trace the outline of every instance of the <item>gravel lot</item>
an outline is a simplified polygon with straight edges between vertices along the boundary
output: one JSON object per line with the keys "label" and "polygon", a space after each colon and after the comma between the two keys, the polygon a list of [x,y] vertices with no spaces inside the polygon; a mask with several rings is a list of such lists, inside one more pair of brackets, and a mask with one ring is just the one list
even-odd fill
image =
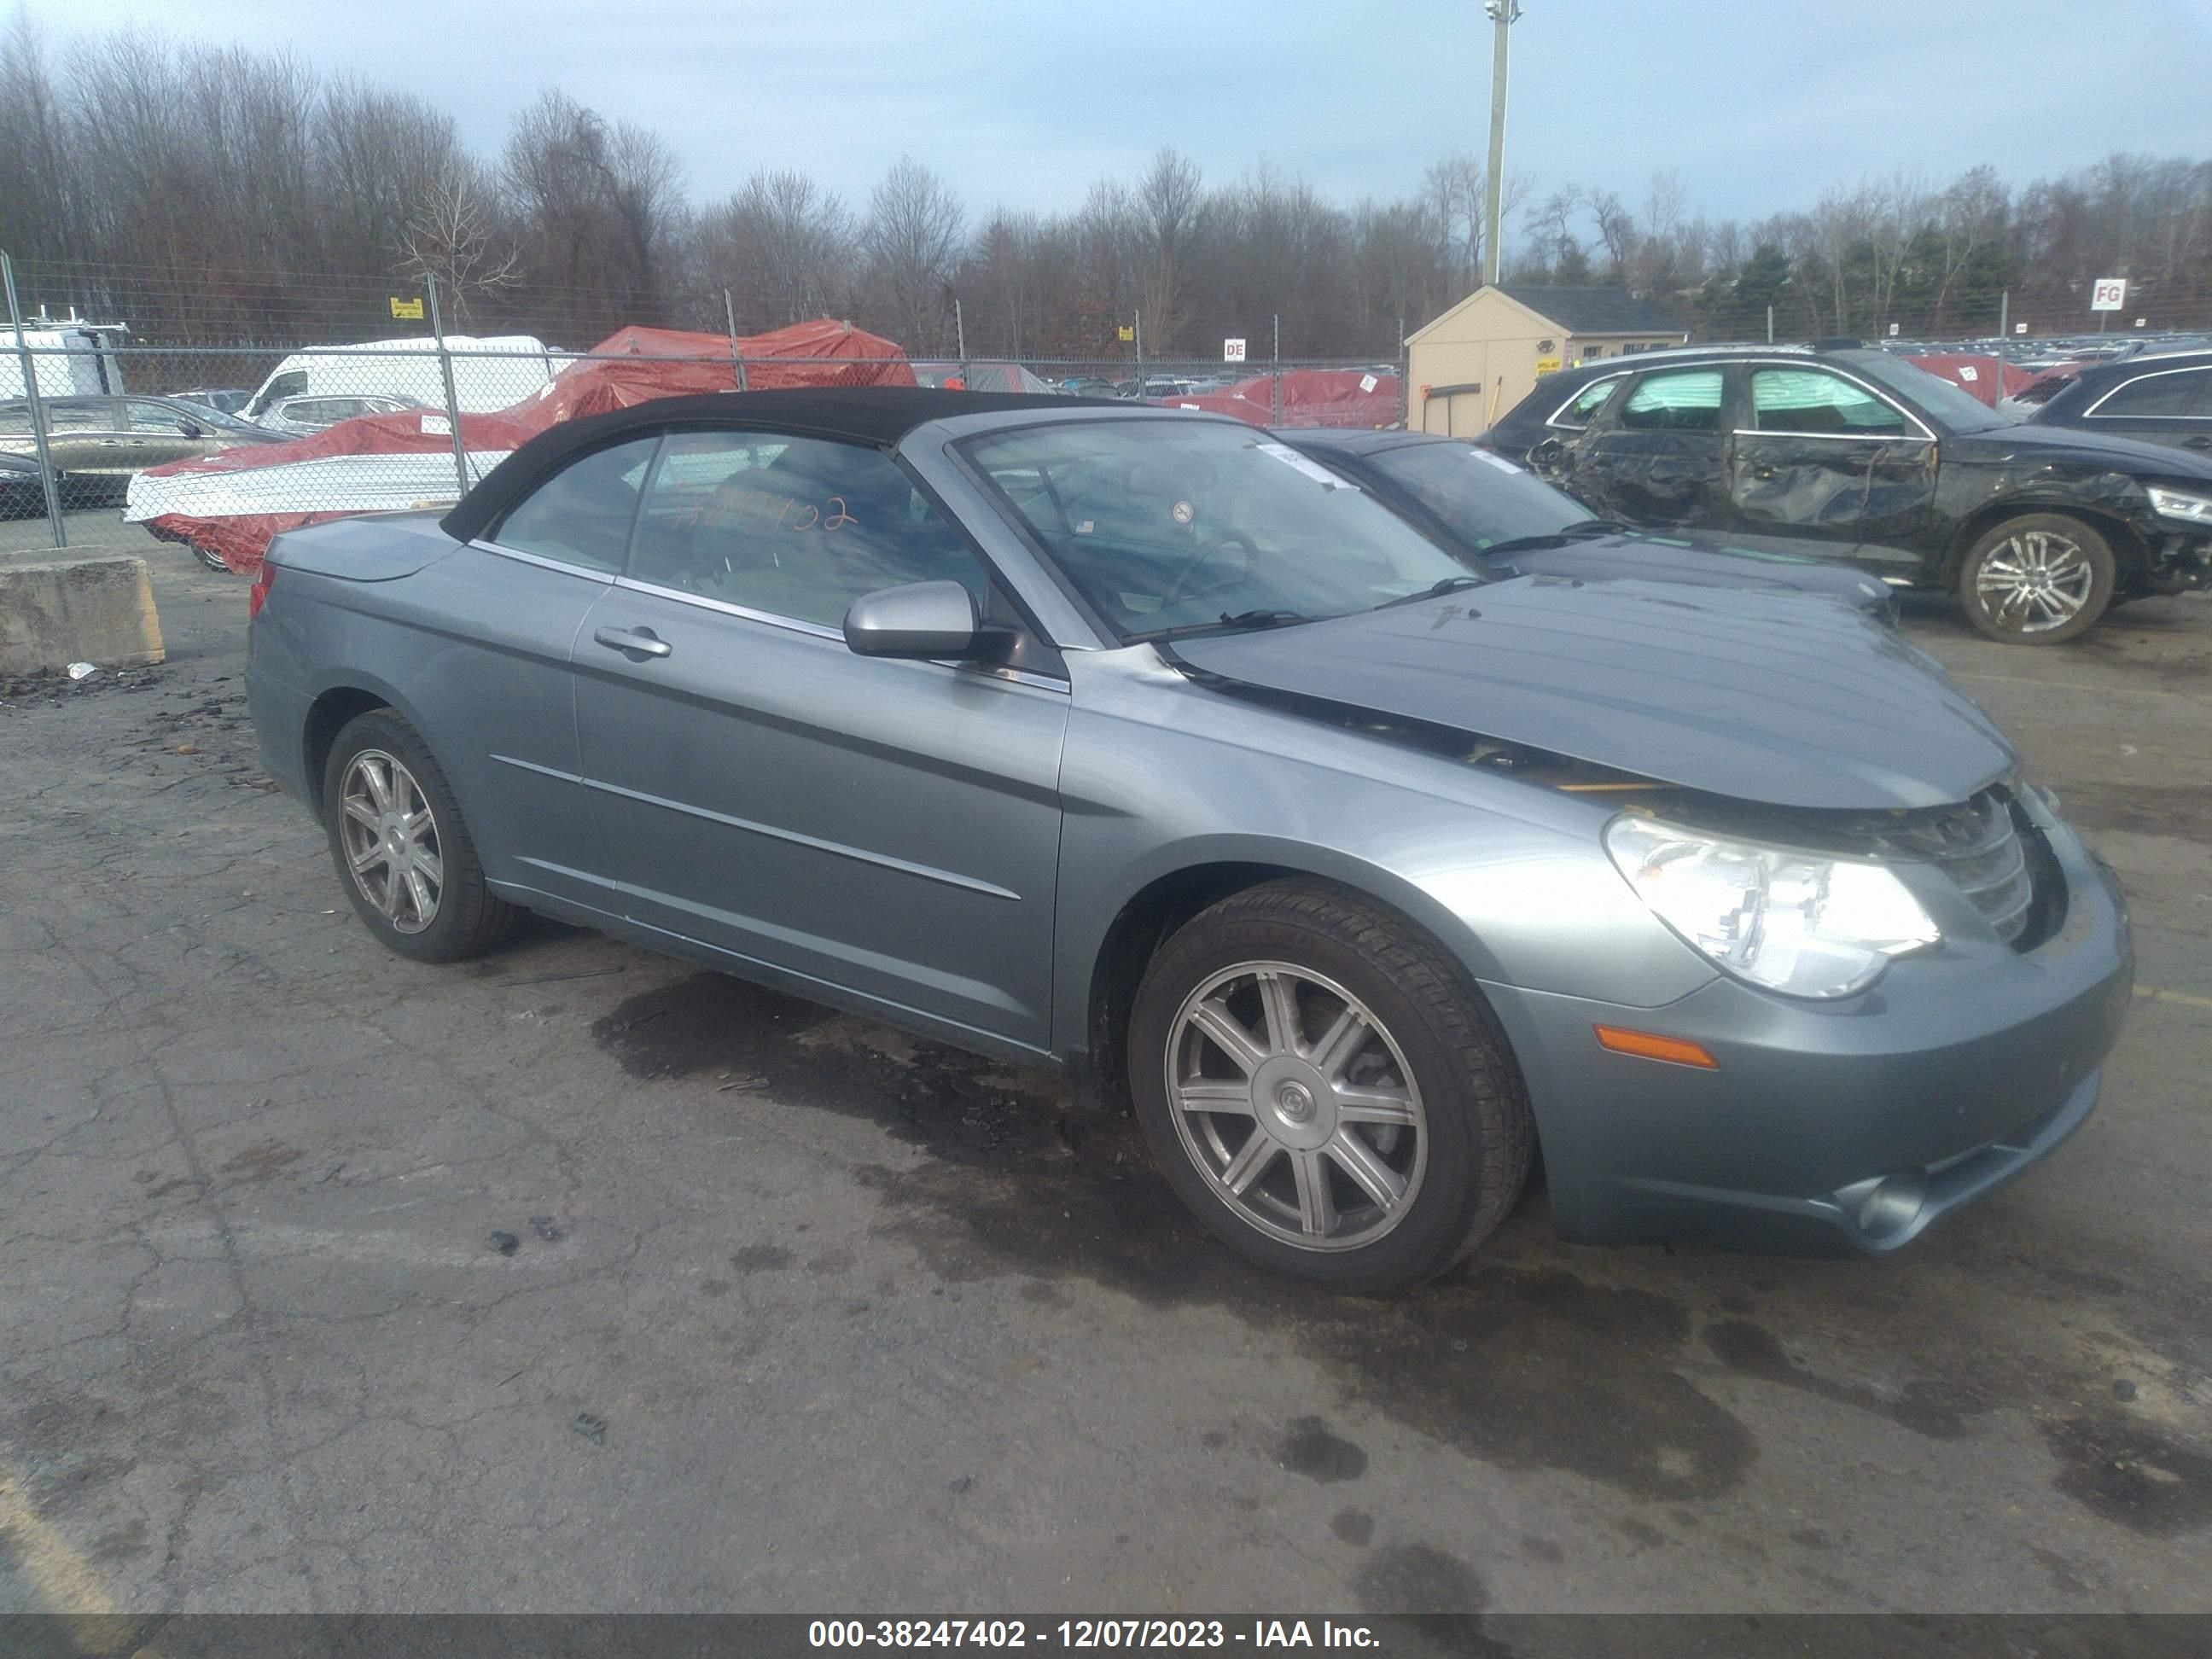
{"label": "gravel lot", "polygon": [[1250,1273],[1185,1224],[1121,1121],[1078,1116],[1055,1085],[577,932],[543,924],[488,962],[430,969],[383,952],[345,907],[315,825],[261,779],[242,701],[244,587],[149,541],[170,663],[82,688],[0,686],[0,1602],[5,1610],[588,1608],[876,1610],[2212,1609],[2212,1340],[2205,1087],[2212,1038],[2212,603],[2172,599],[2130,607],[2079,646],[2040,653],[1987,645],[1935,604],[1908,624],[2003,721],[2126,879],[2138,919],[2142,992],[2096,1116],[2051,1162],[1887,1262],[1812,1261],[1558,1244],[1537,1193],[1463,1275],[1394,1304],[1328,1301]]}

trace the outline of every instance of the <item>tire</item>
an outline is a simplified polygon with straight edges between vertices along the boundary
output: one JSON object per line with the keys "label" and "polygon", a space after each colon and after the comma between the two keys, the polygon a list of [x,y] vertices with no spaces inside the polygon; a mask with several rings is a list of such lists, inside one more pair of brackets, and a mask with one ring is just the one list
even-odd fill
{"label": "tire", "polygon": [[[480,955],[507,938],[521,912],[489,892],[474,844],[442,769],[416,730],[393,710],[381,708],[356,716],[338,732],[324,769],[322,793],[328,842],[340,881],[368,930],[386,946],[418,961],[445,963]],[[356,872],[356,857],[382,856]],[[373,820],[350,809],[356,805],[375,815]]]}
{"label": "tire", "polygon": [[1958,590],[1970,622],[1984,635],[2008,644],[2053,645],[2073,639],[2095,624],[2113,601],[2117,574],[2115,557],[2105,536],[2071,514],[2038,512],[2006,519],[1988,530],[1970,548],[1960,566]]}
{"label": "tire", "polygon": [[[1352,891],[1315,881],[1281,881],[1247,890],[1217,903],[1177,930],[1149,963],[1132,1009],[1127,1061],[1139,1126],[1165,1178],[1205,1226],[1258,1265],[1340,1291],[1374,1294],[1396,1291],[1438,1275],[1465,1257],[1504,1219],[1524,1187],[1533,1156],[1533,1124],[1510,1052],[1471,977],[1435,943]],[[1244,1036],[1245,1058],[1235,1060],[1220,1021],[1225,1012]]]}

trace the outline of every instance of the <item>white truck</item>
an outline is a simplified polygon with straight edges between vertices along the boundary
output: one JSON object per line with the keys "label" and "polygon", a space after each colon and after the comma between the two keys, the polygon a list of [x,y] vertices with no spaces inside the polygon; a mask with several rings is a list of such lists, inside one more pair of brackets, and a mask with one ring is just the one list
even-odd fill
{"label": "white truck", "polygon": [[[434,337],[417,337],[310,348],[285,357],[257,390],[240,415],[257,422],[288,399],[306,397],[383,396],[406,398],[438,410],[445,407],[446,395]],[[477,337],[447,335],[445,344],[452,354],[456,396],[463,413],[488,413],[504,410],[537,393],[556,374],[562,358],[534,336]]]}
{"label": "white truck", "polygon": [[32,371],[40,393],[45,397],[117,395],[125,391],[121,364],[115,349],[130,332],[124,325],[98,325],[74,319],[58,320],[41,317],[29,319],[19,337],[13,326],[0,325],[0,399],[22,398],[27,395],[22,346],[30,347]]}

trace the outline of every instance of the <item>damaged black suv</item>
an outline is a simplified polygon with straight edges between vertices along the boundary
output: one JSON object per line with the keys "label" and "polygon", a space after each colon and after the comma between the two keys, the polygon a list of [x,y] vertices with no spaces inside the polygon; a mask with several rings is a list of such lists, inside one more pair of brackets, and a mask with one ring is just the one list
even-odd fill
{"label": "damaged black suv", "polygon": [[1976,627],[2004,642],[2051,644],[2078,636],[2118,601],[2212,585],[2212,459],[2097,432],[2010,421],[1953,385],[1878,349],[1771,347],[1692,349],[1595,362],[1546,378],[1480,442],[1527,464],[1606,516],[1640,525],[1718,528],[1736,544],[1770,542],[1796,554],[1824,550],[1900,587],[1957,592]]}

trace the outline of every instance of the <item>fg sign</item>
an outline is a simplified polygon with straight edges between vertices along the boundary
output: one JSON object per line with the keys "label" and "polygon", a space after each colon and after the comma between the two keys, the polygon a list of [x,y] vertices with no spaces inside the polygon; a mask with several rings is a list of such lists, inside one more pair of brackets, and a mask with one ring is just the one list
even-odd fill
{"label": "fg sign", "polygon": [[2124,309],[2127,285],[2126,280],[2119,278],[2102,278],[2094,283],[2090,309],[2094,312],[2118,312]]}
{"label": "fg sign", "polygon": [[1247,339],[1240,337],[1226,337],[1224,341],[1224,362],[1243,362],[1246,361]]}

